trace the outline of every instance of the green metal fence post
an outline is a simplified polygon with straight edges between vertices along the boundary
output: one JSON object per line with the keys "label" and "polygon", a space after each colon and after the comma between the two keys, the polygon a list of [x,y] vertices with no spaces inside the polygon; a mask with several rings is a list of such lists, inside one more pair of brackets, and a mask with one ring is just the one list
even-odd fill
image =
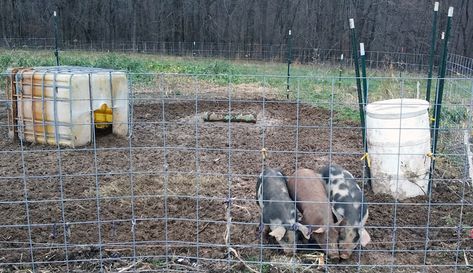
{"label": "green metal fence post", "polygon": [[289,30],[288,33],[288,42],[287,59],[288,66],[287,71],[287,90],[286,88],[287,94],[287,99],[289,99],[290,85],[290,65],[292,60],[291,39],[291,30]]}
{"label": "green metal fence post", "polygon": [[[362,109],[363,119],[364,121],[365,113],[365,108],[367,104],[368,100],[367,96],[368,90],[367,78],[366,67],[366,59],[365,52],[364,43],[360,43],[360,54],[362,73],[363,90],[362,97]],[[364,155],[365,160],[366,176],[367,174],[368,181],[371,181],[370,160],[368,155],[368,151],[366,137],[366,123],[367,122],[363,121],[362,126],[362,134],[363,144],[365,156]]]}
{"label": "green metal fence post", "polygon": [[361,70],[362,75],[363,91],[363,101],[364,107],[367,103],[367,88],[368,90],[367,83],[366,64],[366,58],[365,54],[364,43],[360,43],[360,54],[361,66],[362,72]]}
{"label": "green metal fence post", "polygon": [[[445,84],[446,67],[448,51],[448,41],[450,33],[452,17],[453,17],[453,7],[449,7],[448,14],[447,28],[445,34],[445,38],[443,47],[443,51],[441,64],[439,82],[436,96],[435,100],[434,111],[434,122],[433,129],[432,148],[432,152],[434,156],[436,155],[437,144],[438,138],[438,132],[440,123],[441,115],[441,110],[443,95],[444,84]],[[433,173],[435,169],[435,157],[432,160],[429,177],[429,192],[431,191],[432,185],[432,181]]]}
{"label": "green metal fence post", "polygon": [[342,73],[343,61],[344,57],[343,52],[340,56],[339,72],[339,76],[338,83],[339,89],[341,86],[341,79]]}
{"label": "green metal fence post", "polygon": [[[353,59],[355,67],[355,73],[358,96],[358,97],[360,116],[361,125],[364,126],[365,122],[364,118],[363,103],[363,98],[361,84],[359,66],[358,51],[357,46],[357,42],[355,29],[354,20],[353,18],[350,18],[349,21],[351,31],[352,45],[352,49]],[[365,141],[363,138],[363,142]]]}
{"label": "green metal fence post", "polygon": [[[358,101],[360,117],[360,122],[362,130],[362,143],[365,144],[366,142],[366,127],[364,111],[364,106],[365,102],[361,86],[361,83],[359,67],[359,62],[356,36],[354,20],[353,18],[349,18],[349,23],[351,31],[352,45],[352,51],[355,68],[356,84],[357,85]],[[365,148],[364,150],[365,154],[363,158],[365,158],[365,169],[369,163],[369,156],[368,158]],[[367,177],[369,178],[370,171],[367,167]],[[367,184],[371,185],[370,180]],[[363,52],[364,55],[364,49]]]}
{"label": "green metal fence post", "polygon": [[[439,82],[442,74],[442,69],[441,71],[442,65],[443,58],[442,60],[441,58],[438,71],[438,77],[437,81]],[[440,39],[442,44],[443,42],[444,43],[445,39],[445,32],[441,32],[441,37]],[[436,96],[438,93],[438,89],[439,85],[437,82],[437,88],[436,93],[437,91]],[[444,49],[443,47],[445,44],[443,44],[442,47],[441,52],[443,53]],[[443,57],[443,56],[444,55],[440,56]],[[434,102],[435,104],[435,101]]]}
{"label": "green metal fence post", "polygon": [[430,51],[429,62],[429,66],[427,84],[426,99],[430,104],[431,83],[433,71],[433,66],[435,51],[436,36],[437,28],[437,18],[439,6],[439,2],[435,2],[434,7],[433,21],[432,32],[432,38]]}
{"label": "green metal fence post", "polygon": [[54,54],[56,59],[56,66],[59,66],[59,58],[58,41],[58,30],[57,17],[57,13],[55,10],[53,14],[54,19],[55,37],[55,50]]}

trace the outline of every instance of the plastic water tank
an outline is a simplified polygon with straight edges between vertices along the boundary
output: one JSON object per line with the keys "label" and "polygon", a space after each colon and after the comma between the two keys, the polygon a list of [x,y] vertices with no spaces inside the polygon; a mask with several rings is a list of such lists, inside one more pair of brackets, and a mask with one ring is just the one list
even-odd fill
{"label": "plastic water tank", "polygon": [[129,108],[127,76],[125,72],[103,69],[79,67],[58,66],[53,67],[16,68],[9,69],[9,86],[8,97],[10,101],[9,122],[9,134],[11,138],[19,138],[23,141],[46,144],[57,144],[74,147],[86,145],[92,141],[95,128],[105,128],[111,126],[114,134],[124,136],[128,136],[129,126]]}
{"label": "plastic water tank", "polygon": [[387,193],[398,199],[403,199],[426,194],[428,189],[429,168],[431,159],[429,155],[431,149],[429,119],[428,112],[429,104],[426,100],[412,99],[392,99],[373,103],[366,105],[366,119],[368,152],[371,160],[371,167],[372,185],[374,193]]}

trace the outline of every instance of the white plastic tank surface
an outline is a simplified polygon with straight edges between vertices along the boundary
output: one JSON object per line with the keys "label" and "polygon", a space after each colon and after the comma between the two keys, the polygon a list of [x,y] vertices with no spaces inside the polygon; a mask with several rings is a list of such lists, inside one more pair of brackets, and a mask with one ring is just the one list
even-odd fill
{"label": "white plastic tank surface", "polygon": [[74,147],[86,145],[93,140],[93,123],[94,112],[104,104],[113,111],[112,131],[115,135],[127,136],[129,129],[129,120],[128,82],[126,72],[105,69],[76,67],[60,66],[58,67],[41,67],[17,69],[13,79],[15,88],[13,96],[17,106],[15,112],[18,137],[23,140],[29,142],[48,144],[57,144]]}
{"label": "white plastic tank surface", "polygon": [[429,171],[431,158],[429,156],[431,147],[430,140],[430,132],[428,111],[429,105],[428,101],[416,99],[392,99],[373,103],[366,105],[366,119],[368,152],[371,160],[371,169],[372,185],[374,193],[387,193],[400,200],[426,194],[428,190]]}

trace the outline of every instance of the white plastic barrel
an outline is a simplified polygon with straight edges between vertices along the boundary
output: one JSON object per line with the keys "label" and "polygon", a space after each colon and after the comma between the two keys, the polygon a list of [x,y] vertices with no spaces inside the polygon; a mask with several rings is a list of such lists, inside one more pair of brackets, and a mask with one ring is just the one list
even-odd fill
{"label": "white plastic barrel", "polygon": [[429,104],[426,100],[412,99],[392,99],[373,103],[366,105],[366,119],[368,152],[371,160],[371,169],[372,185],[374,193],[387,193],[398,199],[403,199],[427,194],[430,160],[430,134],[428,110]]}

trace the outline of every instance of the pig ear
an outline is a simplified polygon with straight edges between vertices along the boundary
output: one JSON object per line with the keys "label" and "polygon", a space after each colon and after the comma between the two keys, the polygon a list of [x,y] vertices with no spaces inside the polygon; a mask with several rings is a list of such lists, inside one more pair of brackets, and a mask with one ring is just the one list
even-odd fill
{"label": "pig ear", "polygon": [[303,235],[307,240],[310,239],[310,231],[308,227],[299,223],[297,223],[297,228]]}
{"label": "pig ear", "polygon": [[341,225],[342,221],[343,223],[343,217],[342,219],[338,219],[337,222],[334,223],[334,226],[338,226]]}
{"label": "pig ear", "polygon": [[361,235],[360,233],[360,243],[362,247],[365,247],[371,240],[369,233],[363,228],[360,231]]}
{"label": "pig ear", "polygon": [[312,232],[317,233],[319,234],[325,232],[325,228],[323,227],[321,227],[317,229]]}
{"label": "pig ear", "polygon": [[332,207],[332,212],[336,219],[336,225],[340,224],[344,217],[337,212],[333,206]]}
{"label": "pig ear", "polygon": [[268,234],[270,235],[274,237],[275,237],[276,240],[279,241],[283,238],[286,232],[286,229],[284,227],[280,226],[277,227]]}
{"label": "pig ear", "polygon": [[339,219],[338,219],[336,223],[333,224],[336,226],[344,226],[348,223],[347,222],[345,218],[341,218]]}

